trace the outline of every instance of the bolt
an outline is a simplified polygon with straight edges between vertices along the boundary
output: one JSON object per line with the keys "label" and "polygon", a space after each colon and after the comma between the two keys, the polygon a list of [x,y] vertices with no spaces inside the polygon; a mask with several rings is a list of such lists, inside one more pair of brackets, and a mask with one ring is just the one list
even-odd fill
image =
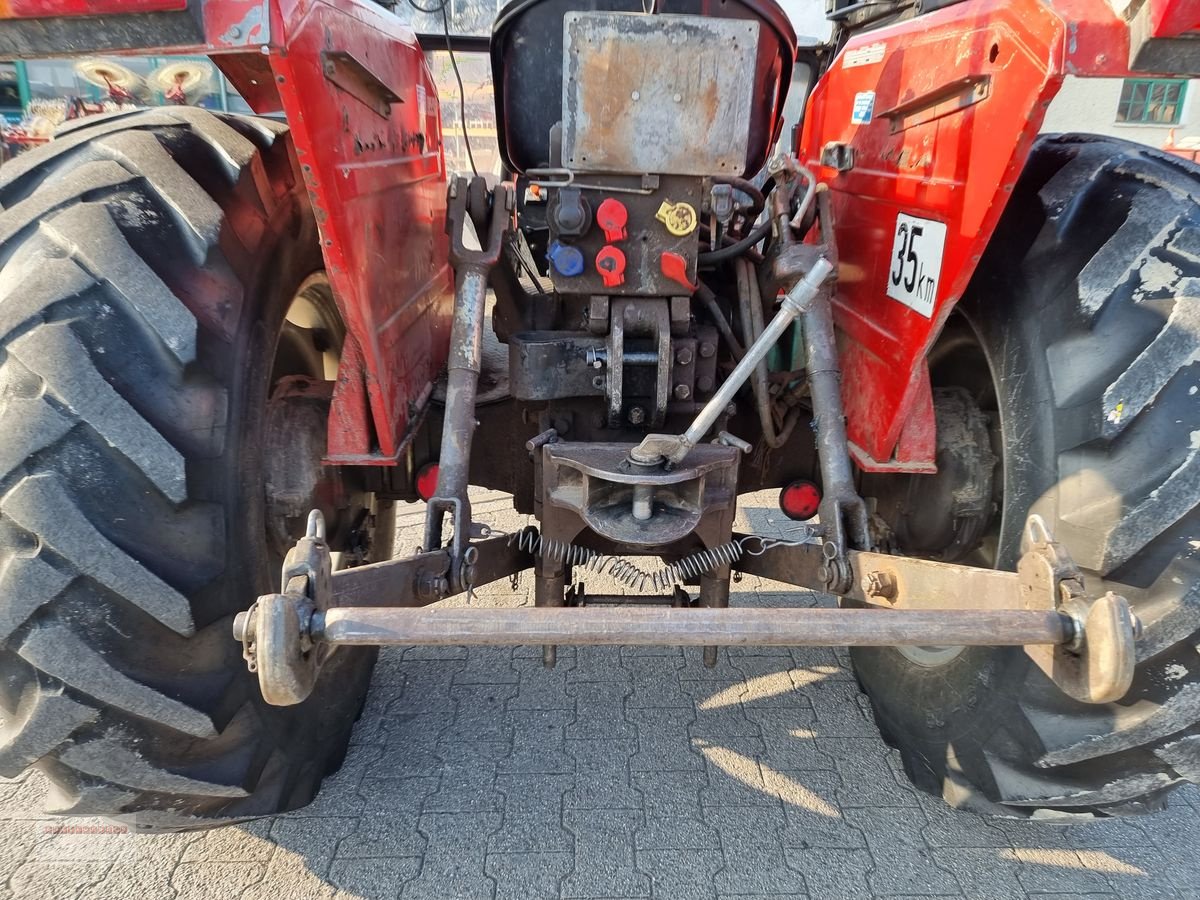
{"label": "bolt", "polygon": [[702,342],[699,347],[699,355],[703,358],[709,358],[713,356],[715,352],[715,346],[709,342]]}
{"label": "bolt", "polygon": [[676,355],[676,363],[681,366],[685,366],[690,365],[693,359],[692,352],[690,348],[685,347],[680,349]]}
{"label": "bolt", "polygon": [[242,36],[242,31],[240,27],[234,24],[229,30],[227,34],[228,38],[234,41],[239,40]]}
{"label": "bolt", "polygon": [[691,395],[691,389],[685,384],[680,384],[674,387],[674,395],[677,400],[687,400]]}
{"label": "bolt", "polygon": [[702,376],[697,379],[696,385],[699,392],[706,393],[712,390],[713,386],[713,379],[709,376]]}
{"label": "bolt", "polygon": [[645,419],[645,410],[639,406],[633,406],[628,413],[628,419],[631,424],[636,426],[644,423]]}
{"label": "bolt", "polygon": [[635,520],[642,521],[647,521],[651,519],[653,514],[653,488],[649,485],[634,485],[633,492],[632,513]]}
{"label": "bolt", "polygon": [[674,93],[673,98],[674,102],[679,103],[682,99],[682,95],[679,93]]}
{"label": "bolt", "polygon": [[870,571],[864,577],[861,585],[864,593],[869,597],[883,599],[894,603],[898,597],[898,585],[894,576],[890,572],[880,571]]}
{"label": "bolt", "polygon": [[449,592],[448,581],[443,577],[427,573],[418,578],[416,587],[418,596],[423,598],[430,597],[442,598]]}
{"label": "bolt", "polygon": [[631,99],[636,102],[640,99],[640,92],[635,90],[631,95]]}
{"label": "bolt", "polygon": [[234,639],[239,642],[245,642],[250,629],[250,614],[244,611],[236,614],[233,626],[233,631]]}

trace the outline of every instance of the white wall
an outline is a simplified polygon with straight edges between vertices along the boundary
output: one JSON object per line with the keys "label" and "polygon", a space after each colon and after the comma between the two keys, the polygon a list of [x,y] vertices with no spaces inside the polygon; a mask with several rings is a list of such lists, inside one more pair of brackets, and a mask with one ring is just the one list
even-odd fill
{"label": "white wall", "polygon": [[776,0],[787,14],[798,37],[803,38],[815,38],[821,41],[828,41],[832,33],[832,24],[826,18],[824,0]]}
{"label": "white wall", "polygon": [[1178,125],[1127,124],[1115,121],[1123,83],[1120,78],[1086,79],[1068,76],[1059,95],[1052,101],[1042,128],[1042,132],[1082,132],[1104,134],[1161,148],[1167,140],[1169,133],[1174,127],[1176,142],[1187,138],[1200,138],[1200,79],[1192,79],[1187,86],[1181,120]]}

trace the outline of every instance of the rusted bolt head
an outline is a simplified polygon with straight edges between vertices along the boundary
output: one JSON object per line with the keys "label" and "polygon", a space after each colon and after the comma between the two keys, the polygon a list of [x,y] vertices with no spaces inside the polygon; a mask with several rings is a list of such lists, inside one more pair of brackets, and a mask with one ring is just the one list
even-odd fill
{"label": "rusted bolt head", "polygon": [[690,348],[685,347],[680,349],[676,355],[676,363],[681,366],[685,366],[690,365],[693,359],[692,352]]}
{"label": "rusted bolt head", "polygon": [[427,573],[419,577],[417,584],[417,595],[423,597],[441,597],[448,593],[449,587],[447,579],[443,577],[429,573]]}
{"label": "rusted bolt head", "polygon": [[645,419],[645,410],[639,406],[633,406],[628,413],[628,419],[631,425],[640,425],[644,423]]}
{"label": "rusted bolt head", "polygon": [[898,598],[898,585],[895,578],[891,573],[883,571],[871,571],[866,574],[862,581],[862,590],[867,596],[886,600],[893,603]]}
{"label": "rusted bolt head", "polygon": [[680,384],[674,387],[674,397],[678,400],[687,400],[691,395],[691,389],[685,384]]}
{"label": "rusted bolt head", "polygon": [[713,379],[709,376],[702,376],[697,379],[696,386],[699,391],[707,393],[713,389]]}
{"label": "rusted bolt head", "polygon": [[715,352],[715,346],[709,342],[702,342],[699,346],[699,355],[703,358],[710,358]]}

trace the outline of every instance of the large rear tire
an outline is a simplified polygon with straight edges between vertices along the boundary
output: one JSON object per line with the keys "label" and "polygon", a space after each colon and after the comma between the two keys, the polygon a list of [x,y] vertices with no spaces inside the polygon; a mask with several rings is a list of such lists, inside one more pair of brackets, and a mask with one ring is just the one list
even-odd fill
{"label": "large rear tire", "polygon": [[1058,137],[1039,142],[948,336],[954,348],[931,358],[933,383],[970,391],[978,405],[993,414],[1003,489],[994,541],[978,543],[1002,569],[1015,566],[1025,517],[1038,511],[1085,571],[1090,592],[1116,591],[1130,600],[1144,625],[1133,688],[1120,702],[1091,706],[1070,701],[1017,649],[856,650],[853,663],[884,735],[900,752],[915,784],[956,804],[1006,815],[1123,814],[1158,809],[1171,789],[1185,781],[1200,782],[1200,514],[1200,177],[1200,167],[1134,144],[1083,137]]}
{"label": "large rear tire", "polygon": [[277,589],[280,533],[267,518],[264,442],[268,401],[281,377],[310,375],[305,360],[321,360],[329,335],[314,329],[310,348],[286,320],[295,298],[319,305],[322,254],[288,131],[281,123],[174,108],[88,119],[66,130],[51,144],[5,165],[0,174],[0,606],[0,774],[14,776],[34,764],[50,778],[52,812],[110,816],[156,830],[204,827],[292,809],[310,802],[325,774],[339,766],[368,684],[374,652],[337,653],[306,704],[285,709],[266,706],[231,634],[232,617],[259,594]]}

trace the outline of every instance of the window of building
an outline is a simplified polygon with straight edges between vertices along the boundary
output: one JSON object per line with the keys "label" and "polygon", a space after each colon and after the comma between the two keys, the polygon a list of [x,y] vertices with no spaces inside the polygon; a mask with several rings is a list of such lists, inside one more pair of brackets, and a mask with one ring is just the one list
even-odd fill
{"label": "window of building", "polygon": [[1175,125],[1180,123],[1187,82],[1183,80],[1145,79],[1125,79],[1117,111],[1117,122],[1142,124]]}
{"label": "window of building", "polygon": [[0,62],[0,115],[7,117],[11,115],[19,116],[23,109],[18,71],[16,64],[12,62]]}

